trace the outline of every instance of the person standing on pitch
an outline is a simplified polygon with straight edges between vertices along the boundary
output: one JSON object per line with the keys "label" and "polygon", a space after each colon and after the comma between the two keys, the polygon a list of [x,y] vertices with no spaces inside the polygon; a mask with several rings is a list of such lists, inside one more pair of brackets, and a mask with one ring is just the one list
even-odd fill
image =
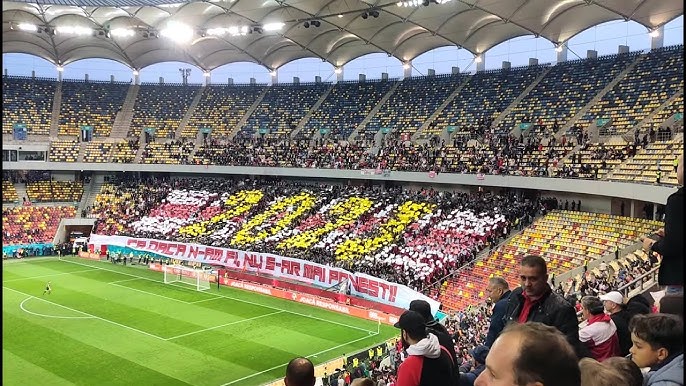
{"label": "person standing on pitch", "polygon": [[49,280],[46,284],[45,291],[44,289],[43,295],[47,294],[51,294],[51,283]]}

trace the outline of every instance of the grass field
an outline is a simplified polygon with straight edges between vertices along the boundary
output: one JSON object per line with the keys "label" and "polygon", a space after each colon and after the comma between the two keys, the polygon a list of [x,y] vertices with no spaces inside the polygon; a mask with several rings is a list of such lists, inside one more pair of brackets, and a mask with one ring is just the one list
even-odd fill
{"label": "grass field", "polygon": [[[200,292],[182,283],[164,284],[162,274],[142,268],[73,258],[64,260],[48,259],[3,262],[3,384],[78,385],[260,385],[283,377],[286,363],[295,356],[307,356],[316,364],[356,351],[398,335],[397,329],[375,323],[292,302],[226,287]],[[48,280],[52,283],[52,294],[41,295]]]}

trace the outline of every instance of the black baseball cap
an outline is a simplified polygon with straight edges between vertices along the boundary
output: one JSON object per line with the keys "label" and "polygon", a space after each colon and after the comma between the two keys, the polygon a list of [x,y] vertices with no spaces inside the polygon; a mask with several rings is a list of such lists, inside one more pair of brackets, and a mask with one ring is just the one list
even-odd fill
{"label": "black baseball cap", "polygon": [[421,299],[417,299],[410,302],[409,306],[409,310],[415,311],[419,313],[424,319],[426,323],[430,322],[434,320],[431,310],[431,305],[426,301]]}
{"label": "black baseball cap", "polygon": [[425,324],[426,322],[423,316],[416,311],[408,310],[403,313],[400,317],[398,321],[394,325],[394,327],[407,331],[411,333],[420,333],[425,332]]}
{"label": "black baseball cap", "polygon": [[490,350],[487,346],[483,345],[479,345],[474,348],[475,349],[469,350],[469,354],[478,362],[484,364],[487,356]]}

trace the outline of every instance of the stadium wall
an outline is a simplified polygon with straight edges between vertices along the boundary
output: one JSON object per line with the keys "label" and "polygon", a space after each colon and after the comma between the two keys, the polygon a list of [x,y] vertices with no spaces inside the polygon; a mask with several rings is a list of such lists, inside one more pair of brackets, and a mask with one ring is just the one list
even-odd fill
{"label": "stadium wall", "polygon": [[[375,174],[357,170],[254,167],[201,165],[133,164],[91,163],[74,163],[31,161],[2,162],[3,170],[48,170],[62,172],[70,171],[127,172],[189,173],[196,176],[216,174],[233,175],[257,175],[338,180],[342,179],[403,182],[413,185],[454,185],[515,188],[554,192],[564,192],[606,197],[613,197],[665,204],[668,196],[676,191],[676,187],[621,182],[555,178],[460,174],[438,174],[433,177],[424,172],[400,172],[392,171],[387,173]],[[598,202],[598,206],[605,207],[605,203]],[[584,206],[582,197],[582,207],[590,210],[589,206]],[[609,208],[602,211],[607,213]]]}

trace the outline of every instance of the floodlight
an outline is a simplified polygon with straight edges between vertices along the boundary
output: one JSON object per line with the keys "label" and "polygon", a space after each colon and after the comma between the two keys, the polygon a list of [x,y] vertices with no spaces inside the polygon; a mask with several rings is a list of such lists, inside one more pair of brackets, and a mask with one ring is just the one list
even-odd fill
{"label": "floodlight", "polygon": [[193,30],[186,24],[175,21],[171,21],[167,23],[165,28],[160,31],[161,35],[170,39],[178,43],[182,43],[187,42],[192,38],[193,34]]}
{"label": "floodlight", "polygon": [[38,28],[35,24],[27,23],[19,23],[18,26],[19,29],[24,31],[35,32],[39,29]]}

